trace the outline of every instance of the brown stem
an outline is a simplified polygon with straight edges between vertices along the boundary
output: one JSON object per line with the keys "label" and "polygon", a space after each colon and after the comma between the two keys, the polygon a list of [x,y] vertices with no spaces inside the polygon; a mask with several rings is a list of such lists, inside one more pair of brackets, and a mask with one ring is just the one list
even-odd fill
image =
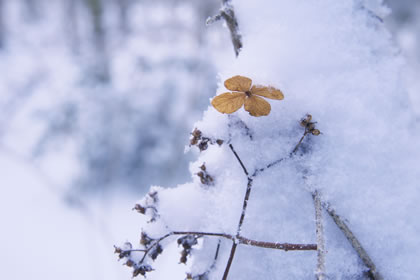
{"label": "brown stem", "polygon": [[234,242],[232,245],[232,246],[228,261],[223,275],[222,280],[227,280],[227,279],[231,265],[232,265],[233,260],[236,250],[238,244]]}
{"label": "brown stem", "polygon": [[[237,229],[237,237],[239,237],[245,216],[249,198],[251,193],[252,185],[253,180],[249,177],[248,176],[248,172],[242,161],[239,156],[234,149],[232,144],[228,144],[236,158],[242,167],[246,176],[248,177],[247,189],[246,190],[245,196],[243,201],[243,205],[241,214]],[[222,280],[226,280],[236,251],[237,244],[235,241],[232,246],[228,262],[225,269],[224,274]]]}
{"label": "brown stem", "polygon": [[286,157],[278,159],[270,163],[264,167],[260,168],[255,170],[251,177],[255,177],[256,176],[260,173],[280,163],[285,160],[292,158],[300,146],[306,136],[306,135],[310,132],[305,130],[305,131],[303,135],[295,147],[290,154]]}
{"label": "brown stem", "polygon": [[[233,241],[233,243],[230,254],[224,274],[223,279],[226,279],[233,261],[236,250],[237,245],[241,244],[258,247],[274,249],[289,251],[290,250],[317,250],[317,244],[294,244],[286,243],[270,242],[253,240],[246,237],[241,236],[239,233],[235,236],[228,234],[222,233],[218,233],[195,231],[173,231],[155,240],[152,245],[145,249],[135,249],[123,250],[126,252],[144,252],[143,256],[139,263],[142,263],[150,251],[156,246],[163,240],[171,236],[178,235],[188,235],[207,236],[222,237]],[[217,259],[220,246],[220,242],[216,251],[215,260]]]}
{"label": "brown stem", "polygon": [[[222,237],[230,240],[237,244],[242,244],[251,246],[267,248],[283,250],[287,251],[292,250],[317,250],[317,244],[299,244],[283,243],[275,242],[259,241],[248,238],[240,235],[234,236],[229,234],[194,231],[173,231],[155,240],[155,241],[151,246],[146,249],[135,249],[123,250],[129,252],[139,251],[140,252],[148,252],[161,241],[171,236],[178,235],[188,235],[207,236]],[[217,249],[215,258],[217,258],[218,251]]]}
{"label": "brown stem", "polygon": [[326,209],[329,214],[333,219],[336,224],[346,237],[363,262],[369,269],[369,275],[370,279],[375,280],[384,280],[383,276],[378,272],[375,265],[359,241],[350,229],[342,219],[339,215],[337,215],[333,209],[327,206]]}
{"label": "brown stem", "polygon": [[[191,279],[208,279],[204,277],[211,272],[215,267],[217,262],[220,248],[221,244],[221,240],[219,239],[216,249],[216,250],[213,262],[212,264],[205,272],[198,275],[194,277],[190,277],[192,278]],[[190,279],[190,278],[186,278],[189,279]]]}
{"label": "brown stem", "polygon": [[243,202],[243,204],[241,216],[238,224],[237,231],[237,236],[239,236],[241,231],[242,226],[244,221],[245,216],[249,198],[251,193],[253,180],[254,179],[248,178],[247,188]]}
{"label": "brown stem", "polygon": [[287,251],[292,250],[317,250],[317,244],[301,244],[281,243],[277,243],[261,241],[257,241],[253,240],[240,236],[237,237],[238,241],[239,239],[239,244],[241,244],[259,247],[266,248],[283,250]]}
{"label": "brown stem", "polygon": [[234,148],[232,144],[229,144],[229,147],[238,161],[241,166],[243,170],[246,175],[247,176],[248,176],[248,172],[242,161],[237,153]]}
{"label": "brown stem", "polygon": [[292,156],[298,149],[303,141],[305,137],[305,136],[310,132],[305,129],[305,131],[303,135],[296,146],[295,147],[291,153]]}

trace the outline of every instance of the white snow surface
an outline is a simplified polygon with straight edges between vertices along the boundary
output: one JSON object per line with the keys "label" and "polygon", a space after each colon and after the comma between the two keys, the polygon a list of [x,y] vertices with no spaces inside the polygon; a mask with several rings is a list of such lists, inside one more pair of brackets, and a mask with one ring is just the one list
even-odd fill
{"label": "white snow surface", "polygon": [[[237,74],[252,78],[254,84],[269,85],[279,88],[284,92],[285,99],[281,101],[269,100],[272,110],[270,116],[255,118],[242,109],[233,114],[248,126],[253,137],[249,138],[241,127],[229,124],[229,118],[210,107],[196,126],[207,136],[231,141],[250,174],[279,158],[287,157],[304,132],[298,121],[309,112],[322,134],[318,136],[308,135],[296,155],[266,170],[255,177],[241,235],[257,240],[294,243],[316,243],[314,213],[311,191],[318,189],[324,202],[329,204],[344,219],[370,255],[385,279],[416,279],[420,273],[420,220],[416,217],[420,211],[419,200],[420,152],[418,146],[419,140],[402,77],[404,62],[383,23],[357,1],[347,0],[262,0],[258,1],[238,1],[233,3],[243,38],[243,49],[237,59],[219,61],[220,73],[219,93],[226,92],[223,81]],[[157,222],[143,225],[144,230],[151,236],[160,237],[167,230],[181,231],[186,230],[235,233],[241,210],[248,179],[226,143],[221,146],[211,145],[191,164],[192,182],[170,189],[157,188],[159,200],[157,204],[160,217]],[[287,252],[239,245],[228,279],[313,279],[316,268],[316,251]],[[324,211],[325,234],[327,254],[326,266],[328,279],[361,279],[366,268],[348,242],[329,216]],[[201,247],[195,250],[186,268],[192,267],[193,274],[204,272],[211,263],[216,249],[215,237],[205,238]],[[231,247],[230,241],[223,241],[215,268],[210,275],[210,279],[221,279]],[[203,186],[196,175],[200,165],[205,162],[208,173],[216,179],[214,186]],[[160,279],[153,271],[147,279]],[[157,271],[166,269],[156,264],[152,264]],[[173,261],[177,262],[180,255],[173,255]]]}

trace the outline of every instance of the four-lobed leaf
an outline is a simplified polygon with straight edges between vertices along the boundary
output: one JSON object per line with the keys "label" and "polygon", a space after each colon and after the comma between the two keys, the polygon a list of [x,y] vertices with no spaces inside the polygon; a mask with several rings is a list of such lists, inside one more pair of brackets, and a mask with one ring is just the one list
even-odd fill
{"label": "four-lobed leaf", "polygon": [[246,111],[251,115],[256,117],[269,115],[272,106],[265,100],[262,97],[278,100],[284,99],[284,95],[279,89],[269,86],[252,85],[252,79],[238,75],[228,79],[224,83],[225,87],[232,92],[223,93],[213,98],[211,103],[216,110],[222,113],[230,114],[235,112],[243,106]]}

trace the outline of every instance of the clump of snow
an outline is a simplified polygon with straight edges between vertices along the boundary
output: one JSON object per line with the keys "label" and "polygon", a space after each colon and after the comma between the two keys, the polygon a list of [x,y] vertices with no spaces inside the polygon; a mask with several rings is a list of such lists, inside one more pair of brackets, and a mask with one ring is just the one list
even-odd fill
{"label": "clump of snow", "polygon": [[[322,134],[318,136],[307,135],[295,156],[259,173],[254,179],[252,191],[241,234],[251,239],[278,242],[301,243],[316,243],[313,200],[310,192],[318,189],[324,202],[329,204],[348,224],[386,279],[414,279],[420,272],[418,265],[420,245],[417,237],[420,230],[420,223],[414,214],[420,211],[417,201],[420,196],[418,185],[419,164],[418,133],[412,131],[414,121],[401,75],[403,62],[388,32],[380,19],[358,1],[313,0],[309,1],[264,0],[259,1],[239,1],[234,3],[244,45],[238,59],[219,62],[222,81],[235,75],[249,76],[255,84],[269,85],[282,89],[286,98],[282,101],[270,101],[272,108],[270,116],[254,118],[242,109],[230,117],[221,114],[211,107],[196,125],[205,135],[230,141],[250,174],[277,159],[286,158],[296,145],[304,131],[299,125],[299,119],[310,113]],[[160,217],[156,223],[167,226],[168,231],[188,230],[222,232],[235,235],[248,179],[225,141],[222,146],[210,145],[191,166],[192,182],[173,189],[159,189],[159,200],[156,204]],[[316,251],[287,252],[239,245],[228,279],[313,279],[316,268]],[[359,279],[367,269],[329,216],[324,212],[327,258],[326,265],[328,277],[332,279]],[[216,264],[210,275],[210,279],[221,279],[232,244],[223,240]],[[190,260],[192,266],[203,268],[213,258],[216,244],[205,240],[201,250],[206,253]],[[214,186],[204,187],[196,175],[202,162],[206,164],[207,172],[214,177]],[[221,83],[217,93],[227,92]],[[153,227],[145,225],[144,230],[153,233]],[[157,279],[152,271],[148,279]],[[381,10],[382,6],[377,2],[375,8]],[[155,266],[156,271],[164,268]]]}

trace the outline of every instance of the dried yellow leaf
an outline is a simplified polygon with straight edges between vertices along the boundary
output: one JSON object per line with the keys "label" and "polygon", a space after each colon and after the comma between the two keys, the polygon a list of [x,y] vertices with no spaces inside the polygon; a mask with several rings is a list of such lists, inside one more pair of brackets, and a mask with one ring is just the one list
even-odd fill
{"label": "dried yellow leaf", "polygon": [[261,116],[265,116],[269,114],[271,110],[271,105],[262,98],[257,96],[280,100],[284,99],[283,93],[279,90],[270,86],[266,87],[262,86],[252,86],[252,80],[243,76],[238,75],[228,79],[224,83],[225,87],[234,92],[227,92],[213,98],[211,103],[215,109],[222,113],[230,114],[240,109],[243,104],[246,110],[253,116],[257,117]]}
{"label": "dried yellow leaf", "polygon": [[252,82],[252,80],[248,78],[243,76],[238,75],[228,79],[224,82],[225,87],[230,90],[233,91],[245,92],[250,90]]}
{"label": "dried yellow leaf", "polygon": [[215,109],[222,113],[230,114],[236,111],[241,108],[245,101],[245,93],[241,92],[228,92],[217,96],[212,99],[211,103]]}
{"label": "dried yellow leaf", "polygon": [[271,110],[271,105],[261,97],[251,95],[250,97],[246,98],[245,103],[245,110],[249,112],[250,114],[251,115],[257,117],[261,116],[265,116],[269,114]]}
{"label": "dried yellow leaf", "polygon": [[284,99],[284,97],[283,93],[279,90],[273,87],[269,86],[270,87],[258,86],[253,85],[251,89],[251,93],[257,95],[262,96],[267,98],[280,100]]}

